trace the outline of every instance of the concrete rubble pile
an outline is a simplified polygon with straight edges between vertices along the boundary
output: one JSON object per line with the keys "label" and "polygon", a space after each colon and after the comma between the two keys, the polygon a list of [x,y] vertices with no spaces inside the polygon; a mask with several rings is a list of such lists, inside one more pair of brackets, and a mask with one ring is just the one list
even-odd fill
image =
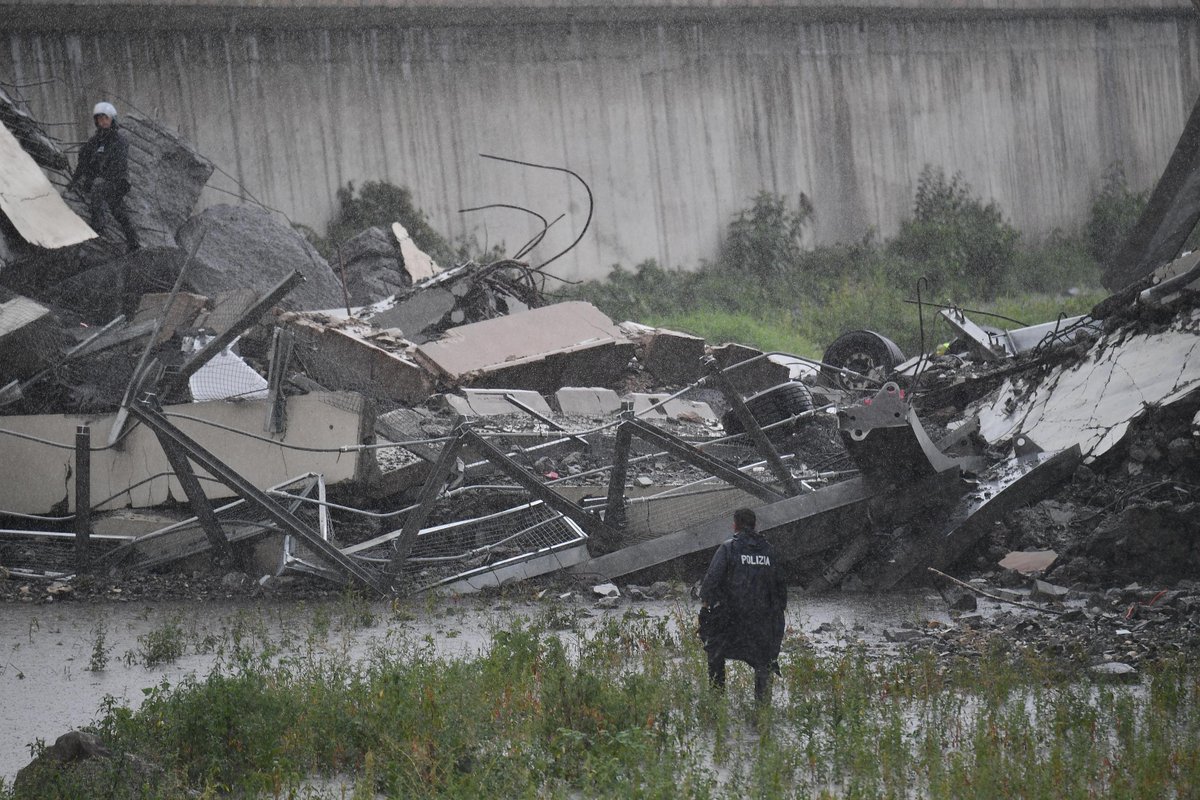
{"label": "concrete rubble pile", "polygon": [[[335,269],[296,231],[253,206],[195,208],[213,166],[157,123],[129,116],[133,182],[141,191],[132,215],[147,247],[126,254],[111,230],[48,247],[59,227],[84,226],[78,197],[36,215],[6,206],[0,233],[0,462],[0,564],[10,576],[62,587],[74,576],[212,569],[231,586],[279,586],[315,578],[380,593],[436,589],[463,593],[551,574],[577,582],[647,585],[695,570],[728,535],[731,510],[750,505],[797,583],[811,590],[882,590],[936,579],[930,570],[969,570],[1032,602],[1062,603],[1052,586],[1111,581],[1171,582],[1200,570],[1191,493],[1200,470],[1199,257],[1186,254],[1139,278],[1138,291],[1114,294],[1090,315],[1006,331],[991,329],[959,309],[942,309],[950,344],[908,360],[888,338],[864,329],[834,339],[820,361],[610,319],[587,302],[547,302],[537,271],[517,260],[438,267],[400,228],[370,228],[343,245]],[[0,97],[0,118],[22,148],[28,181],[35,170],[63,190],[61,149],[6,97]]]}

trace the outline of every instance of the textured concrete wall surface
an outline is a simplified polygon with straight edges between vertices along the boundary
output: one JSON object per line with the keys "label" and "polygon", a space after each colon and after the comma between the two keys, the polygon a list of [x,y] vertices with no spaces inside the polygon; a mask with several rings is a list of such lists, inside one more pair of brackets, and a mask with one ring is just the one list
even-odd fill
{"label": "textured concrete wall surface", "polygon": [[103,97],[174,126],[227,173],[214,176],[204,202],[259,201],[321,231],[332,213],[335,190],[349,181],[384,179],[410,186],[435,228],[517,248],[538,229],[531,217],[511,210],[459,215],[459,208],[497,202],[525,205],[558,222],[534,256],[549,257],[574,239],[586,219],[587,199],[579,184],[562,174],[479,158],[480,153],[568,167],[586,178],[595,194],[595,219],[579,247],[553,267],[563,277],[602,277],[615,262],[629,267],[648,257],[684,269],[714,255],[727,220],[761,190],[810,198],[816,208],[815,243],[891,234],[910,209],[918,175],[926,163],[962,174],[980,196],[997,201],[1012,222],[1031,236],[1080,225],[1105,167],[1119,160],[1135,188],[1149,188],[1165,164],[1200,87],[1197,16],[1186,4],[1144,2],[1109,13],[1106,6],[1075,2],[1061,14],[943,16],[728,16],[552,22],[527,13],[517,25],[491,18],[445,25],[342,21],[308,29],[257,22],[254,26],[73,29],[75,14],[51,8],[41,27],[0,23],[0,80],[20,86],[31,107],[65,140],[85,137],[91,103]]}

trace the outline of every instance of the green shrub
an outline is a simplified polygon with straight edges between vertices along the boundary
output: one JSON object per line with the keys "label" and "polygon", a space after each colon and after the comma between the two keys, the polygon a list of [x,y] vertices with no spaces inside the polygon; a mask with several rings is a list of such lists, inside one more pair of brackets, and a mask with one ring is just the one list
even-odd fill
{"label": "green shrub", "polygon": [[922,275],[927,276],[934,290],[962,296],[974,291],[985,297],[994,296],[1014,264],[1020,234],[1006,222],[994,202],[984,203],[972,195],[971,188],[959,173],[947,180],[943,170],[926,165],[919,177],[912,219],[902,222],[898,234],[889,244],[889,251],[910,261],[909,278],[912,283]]}
{"label": "green shrub", "polygon": [[1129,189],[1122,163],[1116,162],[1108,167],[1102,177],[1100,190],[1093,193],[1089,218],[1085,227],[1085,236],[1089,253],[1098,263],[1103,263],[1121,249],[1145,208],[1148,197],[1146,192],[1136,193]]}
{"label": "green shrub", "polygon": [[805,195],[800,195],[799,208],[795,211],[788,209],[786,200],[781,196],[762,191],[752,199],[751,206],[735,215],[729,226],[719,257],[719,264],[724,270],[735,273],[744,273],[761,279],[787,272],[798,264],[802,255],[801,238],[805,224],[812,218],[813,208]]}

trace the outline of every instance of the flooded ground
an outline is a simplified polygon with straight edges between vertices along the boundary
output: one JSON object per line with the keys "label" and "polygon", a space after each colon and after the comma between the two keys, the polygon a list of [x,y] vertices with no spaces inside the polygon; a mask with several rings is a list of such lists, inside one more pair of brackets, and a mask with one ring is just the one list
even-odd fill
{"label": "flooded ground", "polygon": [[[588,598],[576,595],[531,601],[473,597],[458,599],[436,598],[400,606],[343,599],[271,601],[204,602],[4,604],[0,617],[0,717],[0,775],[7,783],[30,759],[30,744],[40,739],[50,743],[63,733],[92,722],[107,696],[136,707],[146,688],[193,673],[203,676],[225,655],[222,643],[248,637],[283,651],[334,650],[360,656],[399,628],[410,638],[426,640],[440,655],[471,655],[488,644],[491,633],[521,619],[542,619],[555,616],[576,621],[574,628],[585,632],[590,624],[631,613],[669,619],[670,625],[691,624],[697,603],[685,598],[637,603],[624,601],[616,609],[597,609]],[[793,597],[788,612],[789,635],[799,635],[818,647],[835,648],[862,640],[882,654],[891,648],[884,635],[907,624],[950,620],[944,603],[936,594],[912,593],[881,596],[837,595],[815,598]]]}

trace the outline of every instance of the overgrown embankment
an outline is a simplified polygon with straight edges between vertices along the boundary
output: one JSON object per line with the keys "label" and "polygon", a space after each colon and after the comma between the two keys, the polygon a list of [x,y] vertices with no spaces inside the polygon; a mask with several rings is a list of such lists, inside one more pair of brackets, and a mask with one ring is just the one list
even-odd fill
{"label": "overgrown embankment", "polygon": [[1028,241],[1008,223],[998,205],[978,199],[963,179],[927,166],[919,178],[912,214],[895,237],[884,242],[871,238],[831,247],[805,248],[805,232],[818,212],[802,194],[795,208],[783,198],[763,191],[730,222],[718,258],[693,272],[669,271],[648,260],[629,270],[617,264],[606,280],[576,287],[573,294],[593,302],[614,318],[691,331],[713,342],[732,341],[817,358],[841,332],[870,328],[896,341],[908,355],[931,347],[949,334],[934,327],[932,309],[924,309],[925,341],[916,300],[968,307],[1000,316],[979,319],[1006,329],[1086,312],[1105,294],[1100,288],[1101,262],[1123,239],[1144,206],[1146,195],[1129,189],[1119,165],[1113,165],[1094,197],[1089,220],[1079,232],[1059,232],[1041,241]]}

